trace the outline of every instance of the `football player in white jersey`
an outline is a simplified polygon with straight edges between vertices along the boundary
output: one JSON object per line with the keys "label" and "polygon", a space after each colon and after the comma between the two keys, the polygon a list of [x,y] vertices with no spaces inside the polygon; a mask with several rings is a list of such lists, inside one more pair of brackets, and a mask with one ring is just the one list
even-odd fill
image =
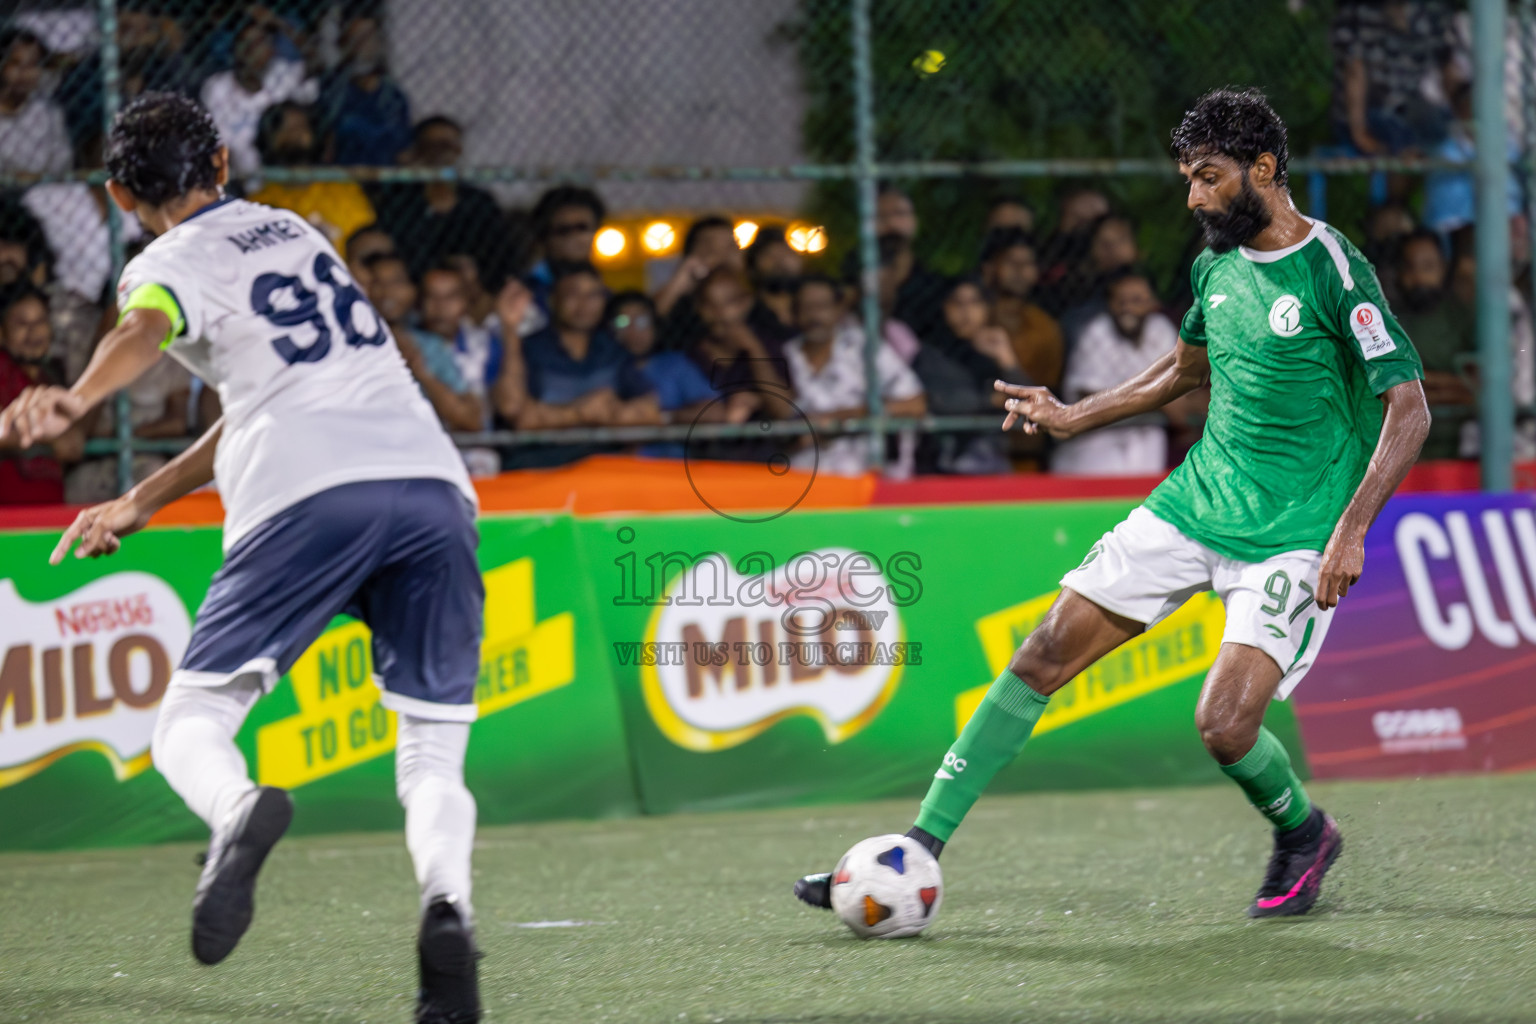
{"label": "football player in white jersey", "polygon": [[109,555],[166,503],[215,480],[226,510],[223,567],[216,573],[160,710],[152,748],[155,767],[213,833],[193,905],[192,951],[202,963],[216,964],[231,952],[251,922],[256,873],[291,821],[292,801],[284,790],[254,785],[234,738],[249,710],[340,612],[369,625],[382,704],[398,713],[397,784],[422,901],[418,1022],[479,1021],[469,866],[477,807],[462,778],[479,661],[483,591],[476,558],[475,497],[461,458],[418,389],[388,330],[325,238],[294,213],[222,196],[229,157],[208,114],[191,99],[152,92],[127,105],[114,122],[105,156],[112,199],[158,236],[123,272],[117,298],[121,316],[73,388],[30,388],[0,414],[0,439],[27,446],[56,438],[94,406],[130,383],[168,352],[219,392],[224,417],[186,451],[119,499],[82,511],[52,554],[56,565],[77,541],[76,557]]}

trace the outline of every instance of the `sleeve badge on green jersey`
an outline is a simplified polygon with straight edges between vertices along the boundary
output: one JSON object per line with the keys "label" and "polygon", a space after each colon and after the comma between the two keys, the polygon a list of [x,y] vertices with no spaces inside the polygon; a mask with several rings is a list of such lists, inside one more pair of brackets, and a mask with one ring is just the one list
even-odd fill
{"label": "sleeve badge on green jersey", "polygon": [[1362,302],[1350,312],[1350,327],[1361,348],[1364,358],[1368,360],[1396,351],[1396,345],[1387,330],[1381,310],[1373,302]]}

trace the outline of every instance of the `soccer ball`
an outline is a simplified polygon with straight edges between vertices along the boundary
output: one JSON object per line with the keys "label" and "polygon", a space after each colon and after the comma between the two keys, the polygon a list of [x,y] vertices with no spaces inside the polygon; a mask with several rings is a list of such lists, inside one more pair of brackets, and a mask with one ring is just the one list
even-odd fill
{"label": "soccer ball", "polygon": [[938,860],[918,842],[904,835],[891,834],[866,839],[853,846],[839,862],[831,878],[831,900],[834,911],[853,932],[863,938],[896,938],[918,935],[936,917],[942,898],[942,876]]}

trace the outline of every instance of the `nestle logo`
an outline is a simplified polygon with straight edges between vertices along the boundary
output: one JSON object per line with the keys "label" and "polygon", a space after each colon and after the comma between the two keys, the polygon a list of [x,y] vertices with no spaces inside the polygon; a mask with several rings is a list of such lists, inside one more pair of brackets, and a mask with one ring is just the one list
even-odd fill
{"label": "nestle logo", "polygon": [[1465,749],[1467,744],[1459,711],[1455,708],[1380,711],[1372,716],[1372,726],[1384,754],[1415,753]]}
{"label": "nestle logo", "polygon": [[72,635],[91,635],[153,624],[155,615],[147,593],[142,593],[122,598],[85,602],[53,609],[60,637]]}

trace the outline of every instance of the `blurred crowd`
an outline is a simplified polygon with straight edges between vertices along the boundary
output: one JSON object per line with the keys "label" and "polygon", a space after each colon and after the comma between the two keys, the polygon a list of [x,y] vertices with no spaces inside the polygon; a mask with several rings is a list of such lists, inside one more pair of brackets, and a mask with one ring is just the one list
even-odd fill
{"label": "blurred crowd", "polygon": [[[291,183],[270,179],[270,169],[318,166],[448,168],[462,162],[465,130],[448,116],[422,116],[388,67],[379,11],[330,5],[251,6],[215,31],[194,34],[163,1],[122,0],[118,28],[123,96],[170,89],[201,98],[231,149],[234,194],[295,211],[329,237],[390,328],[423,393],[450,431],[541,431],[539,442],[464,447],[474,473],[559,464],[602,450],[681,458],[685,443],[557,444],[544,432],[578,428],[810,419],[818,437],[687,443],[688,457],[754,459],[785,451],[793,465],[847,475],[865,470],[868,440],[841,432],[841,422],[863,416],[870,405],[857,255],[821,264],[791,246],[782,226],[762,225],[744,249],[726,215],[695,218],[663,283],[651,292],[610,290],[592,255],[610,209],[597,191],[569,184],[548,189],[531,208],[504,210],[489,192],[461,181]],[[1070,402],[1131,378],[1174,347],[1187,290],[1177,278],[1164,294],[1142,264],[1139,223],[1099,189],[1072,185],[1038,208],[1018,195],[997,193],[983,223],[944,226],[972,233],[974,261],[959,274],[938,273],[926,259],[919,214],[908,192],[887,182],[877,199],[879,347],[874,363],[882,407],[889,416],[993,414],[1000,404],[993,381],[1045,385]],[[1339,225],[1364,240],[1397,314],[1423,354],[1431,403],[1456,409],[1439,417],[1424,457],[1468,457],[1477,454],[1471,177],[1463,173],[1373,177],[1367,223]],[[113,318],[105,190],[57,181],[0,193],[0,404],[32,382],[73,382]],[[1335,154],[1470,155],[1467,18],[1436,2],[1339,3],[1333,19]],[[1153,415],[1067,442],[995,432],[899,433],[890,439],[887,472],[977,474],[1035,471],[1085,475],[1156,474],[1177,463],[1200,435],[1206,404],[1200,392]],[[94,48],[62,53],[20,22],[0,31],[0,173],[46,173],[101,166],[102,67]],[[114,409],[105,407],[46,452],[0,458],[0,504],[100,500],[116,492],[116,459],[83,457],[85,439],[115,434]],[[140,439],[192,437],[218,418],[218,398],[168,358],[129,391],[129,428]],[[1510,375],[1519,405],[1533,402],[1529,237],[1518,193],[1510,197],[1519,282],[1510,297],[1517,360]],[[1536,456],[1536,431],[1522,421],[1521,455]],[[166,456],[136,455],[135,477],[151,472]],[[125,239],[142,247],[138,224],[126,218]]]}
{"label": "blurred crowd", "polygon": [[[1421,176],[1376,174],[1369,181],[1370,210],[1363,225],[1364,252],[1376,265],[1392,308],[1424,360],[1426,397],[1438,410],[1422,458],[1476,458],[1480,448],[1474,408],[1479,384],[1475,322],[1477,272],[1474,235],[1475,187],[1471,172],[1447,170]],[[1335,74],[1332,111],[1334,143],[1318,155],[1433,157],[1470,162],[1476,155],[1472,109],[1472,22],[1470,12],[1438,0],[1346,0],[1338,4],[1330,30]],[[1536,459],[1536,421],[1529,412],[1536,399],[1536,364],[1530,300],[1532,294],[1531,229],[1519,174],[1512,173],[1506,202],[1514,285],[1508,297],[1512,365],[1496,369],[1495,377],[1509,380],[1517,410],[1515,458]],[[1504,76],[1504,118],[1511,162],[1518,159],[1526,131],[1523,83],[1528,72],[1521,24],[1512,16],[1507,20]]]}

